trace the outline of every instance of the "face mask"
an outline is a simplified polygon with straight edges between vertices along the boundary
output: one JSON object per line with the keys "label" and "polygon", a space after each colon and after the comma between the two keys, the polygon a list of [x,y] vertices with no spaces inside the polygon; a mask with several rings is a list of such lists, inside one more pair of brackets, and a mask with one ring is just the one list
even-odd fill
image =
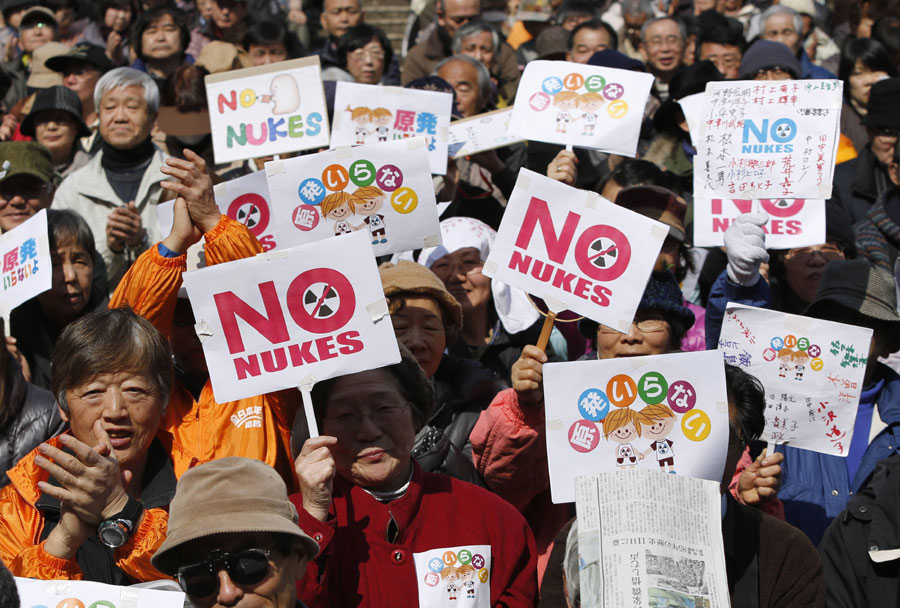
{"label": "face mask", "polygon": [[200,135],[188,136],[187,135],[174,137],[177,141],[187,146],[195,145],[201,142],[206,136],[204,133]]}

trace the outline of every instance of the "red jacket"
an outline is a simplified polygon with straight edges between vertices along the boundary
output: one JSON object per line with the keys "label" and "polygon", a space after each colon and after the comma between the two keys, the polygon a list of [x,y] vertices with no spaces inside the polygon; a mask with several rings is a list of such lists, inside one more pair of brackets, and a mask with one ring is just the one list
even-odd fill
{"label": "red jacket", "polygon": [[513,507],[486,490],[441,474],[425,473],[415,464],[413,477],[405,495],[385,505],[377,501],[363,489],[338,476],[334,482],[333,500],[327,522],[320,522],[305,511],[299,494],[290,496],[300,515],[300,527],[320,544],[322,551],[319,557],[308,565],[304,578],[297,584],[300,600],[312,608],[331,606],[378,607],[427,605],[418,601],[422,593],[431,594],[442,602],[454,596],[463,602],[472,594],[489,593],[490,606],[515,607],[533,607],[537,600],[536,562],[534,539],[523,518]]}

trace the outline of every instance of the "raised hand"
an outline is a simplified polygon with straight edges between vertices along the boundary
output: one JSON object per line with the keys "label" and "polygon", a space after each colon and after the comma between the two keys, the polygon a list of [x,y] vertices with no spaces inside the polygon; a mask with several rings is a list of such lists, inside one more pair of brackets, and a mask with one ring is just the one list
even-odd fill
{"label": "raised hand", "polygon": [[759,506],[776,497],[781,485],[781,475],[782,469],[780,465],[784,458],[782,453],[777,452],[767,455],[763,452],[757,459],[742,471],[738,483],[738,493],[741,500],[746,505]]}
{"label": "raised hand", "polygon": [[519,359],[512,365],[511,376],[513,387],[516,392],[519,404],[523,406],[539,406],[543,401],[542,366],[548,359],[544,351],[533,345],[526,345]]}
{"label": "raised hand", "polygon": [[168,158],[165,165],[159,170],[174,179],[161,182],[162,187],[176,194],[176,205],[179,198],[183,199],[193,224],[204,233],[211,231],[219,222],[221,214],[215,202],[212,179],[208,171],[206,163],[203,158],[190,150],[184,149],[185,159]]}
{"label": "raised hand", "polygon": [[303,502],[304,509],[311,515],[320,521],[325,521],[332,501],[333,482],[336,471],[336,467],[331,448],[337,444],[337,438],[329,436],[318,436],[306,440],[295,462],[295,471],[299,481]]}

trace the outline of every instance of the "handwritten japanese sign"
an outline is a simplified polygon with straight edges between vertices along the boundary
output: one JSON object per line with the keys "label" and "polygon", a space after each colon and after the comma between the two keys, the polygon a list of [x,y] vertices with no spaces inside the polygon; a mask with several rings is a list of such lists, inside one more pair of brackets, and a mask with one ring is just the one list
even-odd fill
{"label": "handwritten japanese sign", "polygon": [[548,459],[553,503],[562,503],[575,501],[575,478],[581,475],[635,468],[673,473],[717,481],[722,478],[729,433],[724,367],[720,354],[712,350],[641,357],[545,364],[544,385]]}
{"label": "handwritten japanese sign", "polygon": [[0,264],[2,264],[2,274],[0,280],[3,301],[0,305],[0,316],[6,317],[11,310],[26,301],[50,289],[52,284],[52,267],[50,255],[47,216],[46,210],[42,210],[13,229],[0,235]]}
{"label": "handwritten japanese sign", "polygon": [[523,139],[598,149],[628,156],[635,156],[643,113],[653,80],[650,74],[567,62],[538,60],[529,62],[520,81],[509,133]]}
{"label": "handwritten japanese sign", "polygon": [[740,200],[713,199],[694,199],[694,247],[719,247],[724,245],[724,234],[731,223],[740,215],[746,213],[765,213],[770,217],[763,228],[766,234],[766,247],[772,249],[786,249],[816,245],[824,243],[826,239],[825,227],[825,200],[785,199]]}
{"label": "handwritten japanese sign", "polygon": [[718,347],[726,362],[743,367],[763,384],[766,394],[766,426],[762,439],[775,444],[789,444],[796,447],[839,456],[847,456],[862,388],[872,331],[868,329],[736,304],[728,303]]}
{"label": "handwritten japanese sign", "polygon": [[448,130],[454,97],[448,93],[344,82],[338,82],[336,86],[331,147],[385,142],[421,136],[425,138],[431,173],[442,175],[446,173],[449,137]]}
{"label": "handwritten japanese sign", "polygon": [[328,239],[309,245],[273,252],[185,273],[184,280],[197,321],[196,330],[202,341],[216,400],[223,403],[301,385],[306,378],[320,380],[392,364],[401,359],[393,329],[387,318],[387,308],[374,257],[367,235],[356,233],[340,239]]}
{"label": "handwritten japanese sign", "polygon": [[449,128],[449,149],[451,158],[458,158],[516,143],[522,140],[511,135],[508,130],[513,108],[510,107],[452,122]]}
{"label": "handwritten japanese sign", "polygon": [[49,607],[66,608],[182,608],[185,600],[185,593],[178,591],[168,591],[111,585],[79,580],[49,581],[15,577],[15,581],[20,605],[24,608],[45,608]]}
{"label": "handwritten japanese sign", "polygon": [[801,198],[830,199],[842,101],[842,82],[838,80],[732,81],[707,83],[701,119],[699,139],[693,142],[697,150],[694,166],[694,196],[701,198]]}
{"label": "handwritten japanese sign", "polygon": [[439,220],[424,137],[360,146],[346,146],[338,149],[266,164],[268,187],[273,203],[272,211],[277,240],[280,246],[292,246],[355,232],[363,232],[368,236],[377,256],[427,247],[440,244]]}
{"label": "handwritten japanese sign", "polygon": [[329,140],[329,127],[318,57],[314,56],[284,62],[208,75],[205,80],[215,160],[219,164],[240,160],[315,148],[327,147]]}

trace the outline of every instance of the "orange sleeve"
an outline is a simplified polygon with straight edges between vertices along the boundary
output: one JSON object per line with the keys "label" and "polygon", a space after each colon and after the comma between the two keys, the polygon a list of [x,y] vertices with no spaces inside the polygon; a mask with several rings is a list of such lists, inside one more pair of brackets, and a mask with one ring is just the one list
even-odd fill
{"label": "orange sleeve", "polygon": [[204,251],[207,264],[213,265],[250,257],[263,252],[262,246],[253,234],[242,224],[222,214],[217,226],[204,235],[206,242]]}
{"label": "orange sleeve", "polygon": [[168,513],[162,508],[153,508],[145,511],[141,523],[138,528],[126,544],[116,550],[115,556],[119,567],[133,579],[143,582],[167,578],[172,578],[155,569],[149,561],[166,539]]}
{"label": "orange sleeve", "polygon": [[29,556],[33,549],[39,533],[40,523],[40,515],[38,511],[25,501],[11,483],[0,490],[0,558],[15,575],[19,576],[40,578],[29,573],[32,567],[38,566]]}
{"label": "orange sleeve", "polygon": [[44,541],[37,545],[31,545],[17,555],[9,566],[10,571],[16,576],[44,580],[83,580],[83,574],[75,559],[62,559],[51,555],[44,550]]}

